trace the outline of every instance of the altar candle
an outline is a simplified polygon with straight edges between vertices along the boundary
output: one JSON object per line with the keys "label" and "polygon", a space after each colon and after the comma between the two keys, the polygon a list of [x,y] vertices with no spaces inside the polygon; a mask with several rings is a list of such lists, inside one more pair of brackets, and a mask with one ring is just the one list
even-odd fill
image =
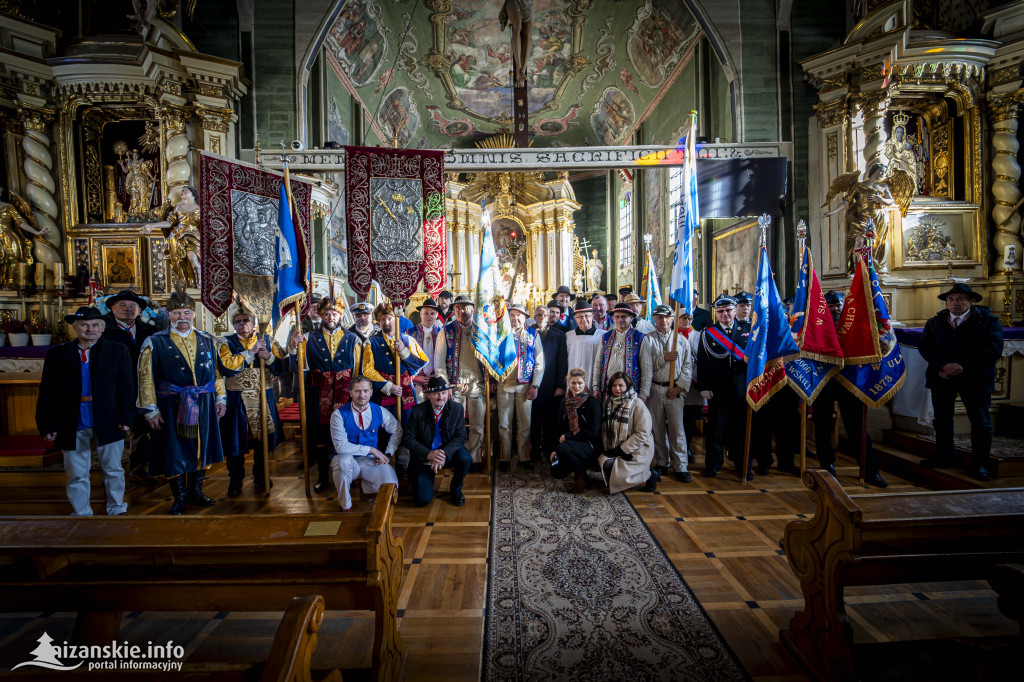
{"label": "altar candle", "polygon": [[63,278],[63,264],[58,262],[54,264],[54,288],[59,290],[63,288],[64,281]]}
{"label": "altar candle", "polygon": [[1004,269],[1012,269],[1016,263],[1015,254],[1015,245],[1009,244],[1004,247]]}
{"label": "altar candle", "polygon": [[24,263],[18,263],[16,266],[16,283],[18,286],[23,288],[27,286],[28,282],[28,264]]}
{"label": "altar candle", "polygon": [[37,288],[42,288],[45,284],[45,272],[46,274],[45,264],[36,262],[34,265],[34,270],[33,277],[34,283]]}

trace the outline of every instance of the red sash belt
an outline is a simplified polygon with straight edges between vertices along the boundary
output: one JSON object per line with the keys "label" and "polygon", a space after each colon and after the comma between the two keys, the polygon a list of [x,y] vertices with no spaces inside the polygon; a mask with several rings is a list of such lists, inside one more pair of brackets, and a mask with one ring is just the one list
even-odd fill
{"label": "red sash belt", "polygon": [[734,343],[733,341],[714,326],[708,326],[705,330],[710,336],[734,356],[738,361],[747,362],[747,357],[743,349]]}
{"label": "red sash belt", "polygon": [[351,378],[351,369],[339,371],[331,371],[311,370],[311,385],[318,387],[318,422],[322,425],[329,424],[331,416],[336,409],[350,401],[349,391]]}

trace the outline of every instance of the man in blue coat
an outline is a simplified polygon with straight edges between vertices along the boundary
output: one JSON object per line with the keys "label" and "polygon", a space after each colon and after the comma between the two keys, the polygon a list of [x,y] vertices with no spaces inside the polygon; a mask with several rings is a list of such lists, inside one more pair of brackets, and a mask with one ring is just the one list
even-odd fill
{"label": "man in blue coat", "polygon": [[[394,410],[396,401],[400,401],[403,424],[416,401],[411,379],[428,363],[426,355],[415,340],[407,334],[399,332],[396,312],[389,303],[381,303],[375,309],[375,320],[380,329],[364,345],[362,357],[362,375],[373,382],[375,396],[382,407]],[[396,351],[400,358],[399,377],[395,373],[395,357]]]}
{"label": "man in blue coat", "polygon": [[171,515],[183,515],[188,504],[205,507],[213,506],[216,502],[204,494],[202,489],[206,468],[224,459],[218,421],[227,411],[224,382],[217,368],[216,342],[210,335],[194,329],[195,303],[186,293],[174,292],[166,305],[170,327],[147,338],[140,351],[138,408],[142,410],[152,429],[157,432],[151,440],[151,473],[167,476],[174,498]]}
{"label": "man in blue coat", "polygon": [[124,444],[124,435],[135,417],[134,392],[135,378],[128,351],[121,345],[101,338],[106,322],[96,308],[82,307],[74,314],[65,316],[65,321],[73,325],[77,336],[75,340],[53,347],[48,351],[44,362],[36,411],[36,421],[40,434],[64,451],[64,465],[67,476],[66,492],[75,516],[93,515],[90,503],[90,472],[93,442],[95,443],[104,482],[107,515],[125,514],[127,507],[123,500],[125,481],[121,460]]}
{"label": "man in blue coat", "polygon": [[988,307],[976,305],[983,298],[966,284],[956,283],[951,289],[938,296],[947,306],[926,323],[919,344],[919,352],[927,362],[926,386],[931,389],[936,440],[936,455],[925,463],[931,466],[949,466],[955,464],[955,454],[953,424],[954,405],[957,395],[961,398],[971,425],[971,476],[978,480],[986,481],[991,479],[990,453],[992,440],[992,426],[990,412],[991,394],[994,390],[995,365],[1003,353],[1003,335],[1001,323]]}
{"label": "man in blue coat", "polygon": [[267,338],[261,338],[255,333],[257,317],[238,300],[229,307],[228,318],[235,330],[234,334],[224,337],[218,349],[218,368],[225,380],[227,412],[220,423],[221,434],[229,476],[228,497],[234,498],[240,496],[245,473],[245,455],[252,448],[254,488],[258,492],[265,492],[266,465],[261,438],[262,430],[261,422],[262,410],[259,392],[261,359],[265,367],[265,390],[267,414],[267,452],[276,449],[281,428],[274,395],[272,377],[287,372],[288,353],[276,344],[271,347]]}

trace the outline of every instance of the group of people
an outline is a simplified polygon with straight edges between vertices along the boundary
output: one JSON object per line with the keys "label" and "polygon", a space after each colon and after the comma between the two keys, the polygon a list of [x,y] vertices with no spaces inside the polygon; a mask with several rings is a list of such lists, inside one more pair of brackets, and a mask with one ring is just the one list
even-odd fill
{"label": "group of people", "polygon": [[[485,392],[495,393],[498,430],[496,460],[499,471],[509,471],[513,457],[524,470],[546,461],[554,478],[574,477],[573,490],[580,493],[591,478],[603,480],[611,493],[636,487],[652,492],[666,472],[685,484],[691,482],[692,444],[699,420],[704,419],[705,477],[715,477],[729,456],[739,475],[749,479],[773,469],[797,475],[798,396],[789,388],[779,391],[753,417],[748,471],[742,472],[747,412],[744,349],[751,334],[750,293],[717,297],[713,316],[694,302],[692,312],[656,305],[650,322],[640,316],[646,302],[626,286],[615,296],[578,297],[562,285],[547,306],[507,308],[517,357],[506,377],[495,383],[474,350],[474,301],[446,292],[417,306],[414,323],[400,305],[356,303],[351,309],[355,324],[343,328],[344,299],[325,295],[284,348],[257,333],[257,316],[239,300],[227,311],[234,333],[219,340],[194,328],[195,302],[185,293],[173,293],[166,307],[169,327],[161,331],[141,320],[148,301],[127,290],[107,299],[108,315],[88,306],[65,318],[78,338],[50,350],[45,360],[36,419],[40,432],[64,451],[68,498],[76,515],[90,515],[89,469],[94,445],[103,471],[107,514],[125,514],[123,450],[129,447],[129,469],[166,477],[173,493],[172,515],[215,503],[202,490],[206,469],[226,459],[230,498],[242,494],[246,454],[252,450],[255,491],[271,487],[263,454],[281,441],[272,378],[297,370],[302,346],[310,459],[304,466],[318,469],[314,492],[325,493],[334,486],[341,509],[352,508],[350,488],[357,479],[367,500],[384,484],[406,479],[417,506],[433,499],[434,479],[443,467],[452,469],[450,502],[462,505],[465,475],[481,466],[487,412]],[[937,454],[932,466],[955,465],[951,412],[956,395],[964,401],[973,428],[972,474],[987,480],[992,431],[988,411],[995,363],[1002,351],[1001,326],[970,288],[959,284],[940,296],[948,308],[929,321],[921,341],[936,417]],[[820,465],[835,475],[832,433],[836,405],[851,443],[867,445],[867,484],[885,488],[855,395],[833,380],[814,401],[815,449]],[[837,325],[843,307],[843,295],[830,291],[825,297]]]}

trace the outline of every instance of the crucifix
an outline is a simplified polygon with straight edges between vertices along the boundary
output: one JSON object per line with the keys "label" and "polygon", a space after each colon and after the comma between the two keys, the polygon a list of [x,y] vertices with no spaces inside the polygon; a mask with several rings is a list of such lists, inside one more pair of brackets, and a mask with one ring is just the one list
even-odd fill
{"label": "crucifix", "polygon": [[501,31],[508,25],[511,35],[511,47],[513,66],[512,75],[513,93],[513,136],[517,148],[526,148],[529,144],[529,114],[526,73],[526,67],[531,49],[531,37],[533,0],[504,0],[499,15],[499,24]]}

